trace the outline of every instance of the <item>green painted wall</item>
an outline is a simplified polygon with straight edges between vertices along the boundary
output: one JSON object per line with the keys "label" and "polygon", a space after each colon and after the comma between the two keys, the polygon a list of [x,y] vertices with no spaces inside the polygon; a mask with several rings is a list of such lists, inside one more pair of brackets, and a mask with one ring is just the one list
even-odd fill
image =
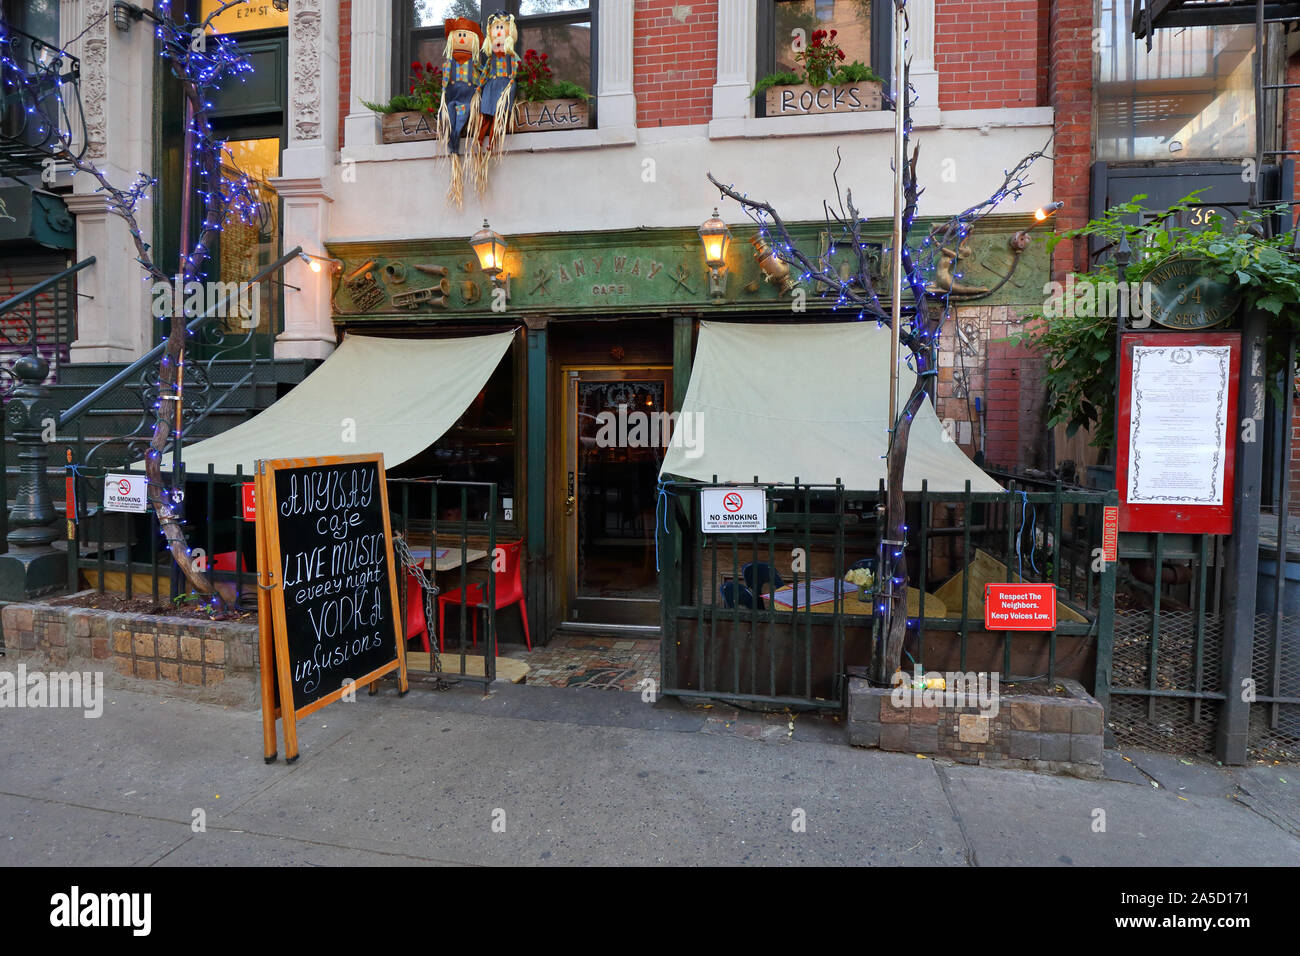
{"label": "green painted wall", "polygon": [[[516,314],[629,314],[672,311],[708,314],[791,310],[791,297],[781,298],[757,266],[750,241],[756,229],[736,226],[727,259],[729,276],[723,303],[712,302],[700,238],[692,229],[652,229],[612,232],[506,236],[510,297],[507,303],[494,296],[492,283],[479,267],[467,240],[416,240],[328,244],[329,251],[345,264],[334,282],[333,309],[336,321],[350,323],[408,318],[415,321]],[[1011,266],[1010,237],[1033,223],[1027,215],[986,218],[971,237],[971,257],[961,265],[964,283],[992,287]],[[1014,279],[979,305],[1040,303],[1050,267],[1041,231],[1022,256]],[[818,253],[822,223],[807,223],[792,227],[801,248],[811,255]],[[889,221],[871,222],[866,238],[884,248]],[[836,248],[832,261],[843,269],[853,268],[851,249]],[[813,310],[827,305],[810,288],[806,306]],[[888,287],[888,262],[884,262],[877,287],[882,294]],[[918,220],[913,232],[924,239],[933,223]]]}

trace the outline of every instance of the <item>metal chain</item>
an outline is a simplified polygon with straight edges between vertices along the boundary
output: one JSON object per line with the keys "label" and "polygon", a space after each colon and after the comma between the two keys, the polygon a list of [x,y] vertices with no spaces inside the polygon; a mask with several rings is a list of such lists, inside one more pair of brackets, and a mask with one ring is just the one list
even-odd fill
{"label": "metal chain", "polygon": [[[399,534],[394,536],[394,548],[397,556],[409,575],[414,577],[420,582],[426,627],[429,639],[431,670],[435,673],[443,673],[443,667],[437,647],[437,636],[432,632],[431,623],[434,619],[433,610],[440,589],[428,579],[420,563],[412,555],[403,537]],[[435,682],[435,689],[445,689],[453,685],[438,677]],[[431,554],[437,549],[431,548]]]}

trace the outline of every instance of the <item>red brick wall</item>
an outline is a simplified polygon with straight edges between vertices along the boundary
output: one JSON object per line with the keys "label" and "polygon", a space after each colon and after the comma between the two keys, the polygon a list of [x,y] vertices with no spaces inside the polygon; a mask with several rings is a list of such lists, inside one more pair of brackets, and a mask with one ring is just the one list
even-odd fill
{"label": "red brick wall", "polygon": [[1006,107],[1031,107],[1037,104],[1038,38],[1038,0],[937,0],[935,12],[935,65],[939,75],[940,109],[982,109]]}
{"label": "red brick wall", "polygon": [[1054,467],[1055,463],[1046,461],[1044,410],[1044,361],[1035,351],[991,338],[988,343],[985,400],[987,404],[985,458],[989,465],[1014,469]]}
{"label": "red brick wall", "polygon": [[[633,79],[637,105],[637,123],[639,127],[701,124],[710,121],[712,110],[712,88],[716,82],[717,0],[684,4],[666,0],[636,0],[634,11]],[[673,9],[687,11],[684,23],[673,16]]]}
{"label": "red brick wall", "polygon": [[344,126],[345,118],[349,111],[351,69],[350,52],[351,30],[351,0],[340,0],[339,19],[339,106],[338,139],[340,149],[344,144]]}
{"label": "red brick wall", "polygon": [[[1054,198],[1066,204],[1054,221],[1057,232],[1079,227],[1088,221],[1092,135],[1092,69],[1091,34],[1093,23],[1092,0],[1050,0],[1049,83],[1050,104],[1055,108],[1054,171]],[[1059,281],[1067,271],[1080,271],[1086,267],[1086,241],[1062,242],[1053,254],[1053,277]]]}

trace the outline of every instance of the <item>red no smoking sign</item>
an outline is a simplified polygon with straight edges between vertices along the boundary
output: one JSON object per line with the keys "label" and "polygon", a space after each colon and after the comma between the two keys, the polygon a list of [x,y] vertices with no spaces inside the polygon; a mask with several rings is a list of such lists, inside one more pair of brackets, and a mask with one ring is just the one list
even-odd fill
{"label": "red no smoking sign", "polygon": [[733,513],[741,511],[743,504],[743,498],[739,493],[731,492],[724,495],[723,500],[723,506],[726,511]]}

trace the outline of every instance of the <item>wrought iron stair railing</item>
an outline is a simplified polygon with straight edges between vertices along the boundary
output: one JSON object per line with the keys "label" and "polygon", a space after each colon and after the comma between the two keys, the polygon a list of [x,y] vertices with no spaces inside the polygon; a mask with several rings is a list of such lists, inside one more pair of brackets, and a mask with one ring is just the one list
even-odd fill
{"label": "wrought iron stair railing", "polygon": [[[232,289],[187,325],[192,345],[203,345],[211,354],[201,361],[185,363],[182,391],[184,398],[184,436],[191,436],[216,411],[233,408],[233,399],[241,390],[260,384],[260,372],[274,363],[273,355],[259,355],[260,346],[257,325],[233,331],[220,324],[232,299],[240,293]],[[82,417],[122,387],[137,391],[140,403],[140,417],[135,427],[126,433],[103,438],[86,449],[80,464],[114,464],[143,459],[153,433],[160,390],[161,360],[168,346],[165,339],[130,365],[122,369],[59,415],[58,431],[61,436]],[[216,363],[233,352],[246,352],[247,369],[232,382],[217,382],[212,371]],[[299,245],[247,280],[248,287],[275,281],[272,277],[303,252]],[[166,445],[166,451],[173,450],[174,438]],[[115,456],[107,453],[114,447],[119,451]]]}

